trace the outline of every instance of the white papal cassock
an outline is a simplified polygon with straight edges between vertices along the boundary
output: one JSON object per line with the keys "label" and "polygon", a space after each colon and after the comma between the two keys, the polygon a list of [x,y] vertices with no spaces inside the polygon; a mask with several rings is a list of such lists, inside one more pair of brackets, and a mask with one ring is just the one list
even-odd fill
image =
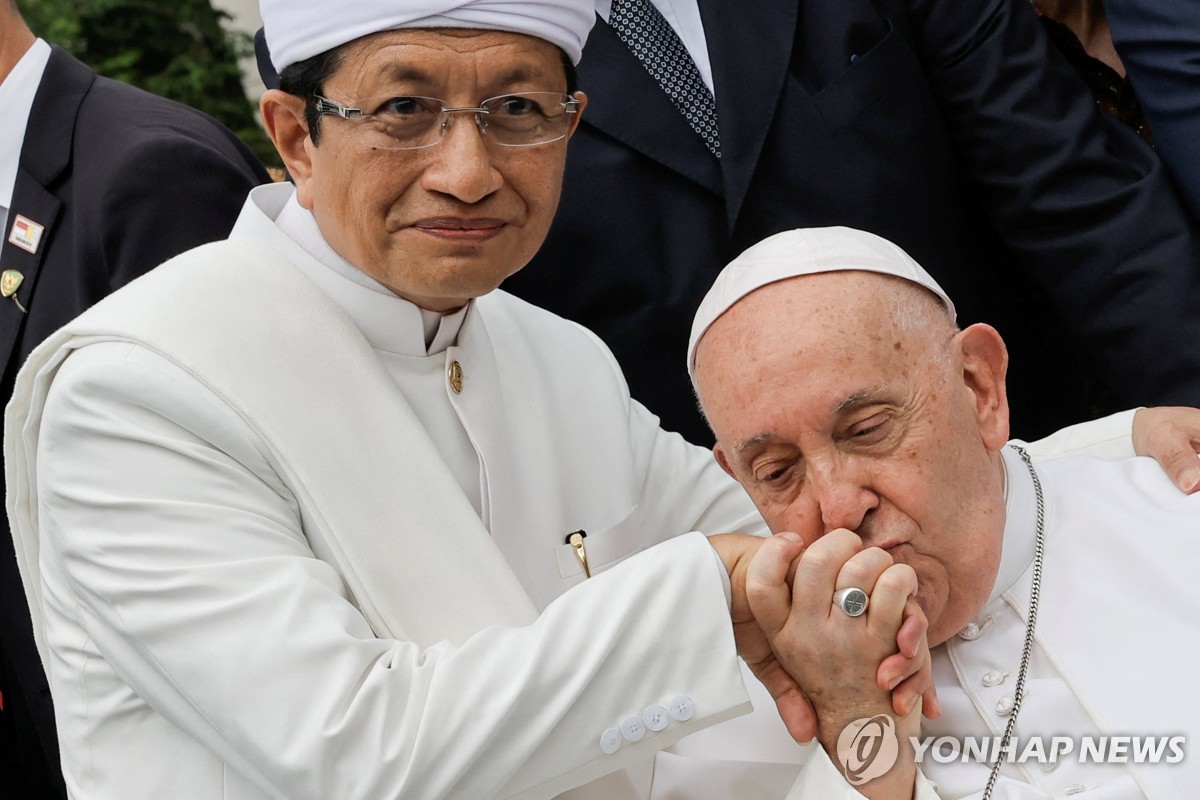
{"label": "white papal cassock", "polygon": [[[1044,490],[1046,545],[1035,640],[1023,701],[1016,723],[1017,758],[1003,766],[992,800],[1192,800],[1200,783],[1200,691],[1194,675],[1200,654],[1200,495],[1184,496],[1152,460],[1140,458],[1107,461],[1085,456],[1034,458]],[[979,800],[991,767],[976,757],[981,741],[1002,735],[1012,710],[1031,593],[1036,526],[1036,498],[1026,466],[1010,448],[1005,448],[1006,521],[1001,562],[990,599],[973,622],[933,652],[935,678],[944,714],[938,721],[922,720],[922,736],[934,738],[922,757],[916,800]],[[755,697],[756,713],[689,737],[660,759],[658,775],[707,776],[711,798],[743,798],[742,786],[759,785],[763,796],[782,796],[800,771],[787,800],[851,800],[861,798],[819,746],[795,749]],[[1029,742],[1037,738],[1049,754],[1055,737],[1072,742],[1071,751],[1052,761],[1039,759]],[[684,790],[656,792],[656,800],[677,800],[689,796]],[[1114,751],[1112,737],[1131,737]]]}

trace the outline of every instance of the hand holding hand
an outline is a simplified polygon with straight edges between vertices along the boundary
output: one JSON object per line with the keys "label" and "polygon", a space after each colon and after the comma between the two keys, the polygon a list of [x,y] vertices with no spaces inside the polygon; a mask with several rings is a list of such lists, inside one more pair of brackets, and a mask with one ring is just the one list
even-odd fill
{"label": "hand holding hand", "polygon": [[[848,531],[835,531],[819,539],[805,551],[798,536],[782,533],[765,542],[751,563],[746,586],[748,601],[780,665],[794,678],[797,691],[803,690],[817,713],[822,742],[838,733],[847,722],[866,715],[892,710],[904,717],[917,707],[917,697],[926,692],[931,717],[939,713],[932,685],[929,655],[924,638],[927,622],[912,596],[916,589],[916,578],[910,567],[893,564],[890,554],[876,548],[863,549],[860,538]],[[861,588],[871,596],[866,614],[858,618],[850,617],[832,602],[835,591],[852,586]]]}
{"label": "hand holding hand", "polygon": [[775,699],[780,716],[792,737],[798,742],[807,743],[817,735],[817,717],[812,707],[792,676],[780,665],[767,639],[752,612],[746,596],[746,578],[752,560],[763,544],[770,540],[759,537],[737,534],[710,535],[709,540],[720,556],[730,577],[732,599],[731,612],[736,646],[739,654]]}

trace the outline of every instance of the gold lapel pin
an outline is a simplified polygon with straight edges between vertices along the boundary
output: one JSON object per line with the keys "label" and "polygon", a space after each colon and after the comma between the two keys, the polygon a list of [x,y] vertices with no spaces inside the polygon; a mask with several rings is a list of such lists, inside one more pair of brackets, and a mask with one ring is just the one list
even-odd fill
{"label": "gold lapel pin", "polygon": [[25,313],[26,309],[20,302],[16,294],[23,282],[24,278],[23,274],[17,270],[9,269],[0,274],[0,294],[4,297],[12,297],[20,310]]}

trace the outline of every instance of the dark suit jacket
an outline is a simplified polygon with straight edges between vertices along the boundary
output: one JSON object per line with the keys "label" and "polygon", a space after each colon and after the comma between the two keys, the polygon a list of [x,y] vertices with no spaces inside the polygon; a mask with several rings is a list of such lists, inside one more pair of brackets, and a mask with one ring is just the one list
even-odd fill
{"label": "dark suit jacket", "polygon": [[1105,0],[1104,4],[1115,45],[1140,101],[1157,149],[1175,178],[1196,217],[1200,219],[1200,6],[1181,0]]}
{"label": "dark suit jacket", "polygon": [[[5,356],[2,395],[7,403],[17,371],[27,355],[44,338],[110,292],[177,253],[227,235],[250,188],[269,179],[261,165],[239,140],[214,120],[194,110],[101,77],[59,48],[54,49],[40,84],[27,126],[0,263],[1,268],[23,273],[17,296],[29,313],[23,313],[11,298],[0,301],[0,351]],[[5,736],[13,739],[0,749],[0,781],[18,797],[38,798],[62,793],[52,706],[44,673],[34,646],[28,612],[5,519],[0,539],[0,686],[5,704],[0,716],[0,744]],[[7,241],[17,214],[45,227],[37,252],[31,254]]]}
{"label": "dark suit jacket", "polygon": [[[580,66],[580,83],[590,100],[577,135],[570,141],[563,199],[546,247],[504,288],[595,329],[615,351],[636,397],[694,441],[711,440],[692,403],[683,359],[692,313],[722,265],[770,233],[802,226],[848,225],[875,232],[900,244],[940,281],[959,308],[962,322],[993,322],[1010,343],[1014,435],[1034,436],[1115,405],[1200,402],[1200,334],[1200,260],[1196,239],[1153,151],[1129,131],[1102,117],[1073,71],[1049,46],[1026,0],[698,0],[712,62],[723,158],[714,159],[642,66],[601,20],[591,32]],[[1087,394],[1086,370],[1102,376],[1105,395]]]}

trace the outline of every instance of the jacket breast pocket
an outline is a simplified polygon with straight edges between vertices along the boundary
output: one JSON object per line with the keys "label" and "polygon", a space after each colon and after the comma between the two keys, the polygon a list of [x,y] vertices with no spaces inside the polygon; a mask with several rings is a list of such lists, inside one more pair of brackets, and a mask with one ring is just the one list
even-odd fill
{"label": "jacket breast pocket", "polygon": [[[581,540],[591,574],[595,574],[614,565],[639,550],[642,544],[641,532],[636,517],[637,508],[635,507],[616,525],[598,530],[586,530],[586,536]],[[577,549],[573,544],[565,543],[556,547],[556,553],[560,577],[565,578],[582,577],[584,573]]]}
{"label": "jacket breast pocket", "polygon": [[887,33],[868,50],[860,54],[852,53],[848,59],[848,67],[813,96],[813,103],[821,117],[832,127],[844,127],[891,93],[899,91],[910,83],[908,73],[921,72],[920,63],[895,28],[888,23]]}

